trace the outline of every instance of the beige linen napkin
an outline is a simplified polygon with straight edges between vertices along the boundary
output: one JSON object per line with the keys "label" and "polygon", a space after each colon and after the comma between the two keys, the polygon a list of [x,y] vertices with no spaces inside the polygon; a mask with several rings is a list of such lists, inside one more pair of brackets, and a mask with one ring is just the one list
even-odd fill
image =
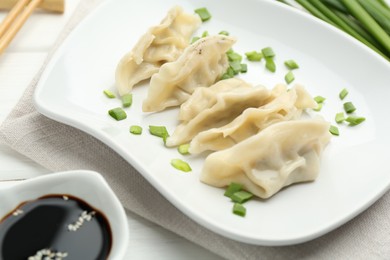
{"label": "beige linen napkin", "polygon": [[[64,30],[53,50],[48,56],[47,60],[17,105],[0,127],[0,139],[17,151],[53,171],[59,171],[77,169],[86,169],[98,171],[103,175],[119,197],[125,208],[223,257],[230,259],[390,259],[390,193],[386,194],[368,210],[340,228],[324,236],[309,242],[299,245],[280,247],[267,247],[244,244],[220,236],[202,227],[187,217],[179,211],[164,198],[130,165],[110,148],[94,138],[76,129],[49,119],[39,114],[35,109],[32,102],[32,96],[41,73],[55,50],[72,29],[89,12],[96,6],[99,0],[82,0],[70,21]],[[262,221],[259,215],[257,221]]]}

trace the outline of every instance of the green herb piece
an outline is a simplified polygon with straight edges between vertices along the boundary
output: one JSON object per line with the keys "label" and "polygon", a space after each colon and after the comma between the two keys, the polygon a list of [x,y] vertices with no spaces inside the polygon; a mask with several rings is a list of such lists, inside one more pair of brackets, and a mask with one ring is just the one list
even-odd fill
{"label": "green herb piece", "polygon": [[221,79],[219,80],[223,80],[228,79],[234,77],[230,75],[231,74],[225,73],[221,76]]}
{"label": "green herb piece", "polygon": [[250,52],[246,52],[245,54],[248,60],[251,61],[259,61],[263,58],[263,54],[260,52],[252,51]]}
{"label": "green herb piece", "polygon": [[264,57],[267,58],[271,58],[275,56],[275,54],[272,48],[271,47],[268,47],[264,48],[261,50]]}
{"label": "green herb piece", "polygon": [[323,109],[323,103],[316,103],[319,105],[315,108],[313,108],[313,110],[318,112],[321,111],[322,107]]}
{"label": "green herb piece", "polygon": [[231,69],[233,70],[235,76],[236,75],[241,71],[241,65],[240,61],[236,60],[237,61],[230,61],[229,64]]}
{"label": "green herb piece", "polygon": [[220,30],[219,35],[222,35],[229,36],[229,32],[225,31],[221,31]]}
{"label": "green herb piece", "polygon": [[163,138],[164,145],[166,142],[166,140],[169,136],[169,134],[165,126],[151,126],[150,124],[149,129],[149,131],[152,135]]}
{"label": "green herb piece", "polygon": [[339,94],[339,97],[342,101],[348,94],[348,90],[344,88]]}
{"label": "green herb piece", "polygon": [[339,130],[336,126],[332,125],[331,125],[329,129],[329,131],[332,135],[339,136]]}
{"label": "green herb piece", "polygon": [[122,99],[122,103],[123,107],[130,107],[132,104],[132,94],[126,94],[124,95],[123,95],[121,99]]}
{"label": "green herb piece", "polygon": [[237,192],[241,190],[243,186],[242,184],[232,182],[227,188],[224,194],[224,196],[231,198],[232,195]]}
{"label": "green herb piece", "polygon": [[111,91],[107,89],[102,91],[104,92],[103,93],[109,98],[115,98],[116,97],[114,93]]}
{"label": "green herb piece", "polygon": [[326,98],[321,96],[318,96],[314,97],[314,100],[318,103],[323,103],[326,99]]}
{"label": "green herb piece", "polygon": [[246,214],[246,208],[242,205],[238,203],[234,203],[233,208],[233,213],[240,216],[244,217]]}
{"label": "green herb piece", "polygon": [[342,112],[338,113],[337,113],[335,117],[335,121],[338,123],[342,123],[345,119],[344,113]]}
{"label": "green herb piece", "polygon": [[185,155],[189,154],[189,150],[190,144],[183,144],[178,147],[178,152],[183,155]]}
{"label": "green herb piece", "polygon": [[239,54],[233,51],[228,51],[227,54],[228,60],[231,61],[237,61],[241,62],[242,60],[242,56]]}
{"label": "green herb piece", "polygon": [[288,60],[284,62],[285,66],[289,69],[291,70],[296,69],[300,68],[299,67],[299,65],[293,60]]}
{"label": "green herb piece", "polygon": [[188,163],[180,159],[172,159],[171,161],[171,165],[175,168],[182,171],[187,172],[193,171],[192,170]]}
{"label": "green herb piece", "polygon": [[349,113],[353,113],[356,109],[352,102],[347,102],[343,104],[343,105],[345,112],[349,114]]}
{"label": "green herb piece", "polygon": [[190,44],[191,43],[192,44],[201,38],[197,36],[194,36],[191,40]]}
{"label": "green herb piece", "polygon": [[195,13],[197,13],[201,19],[203,23],[204,22],[208,20],[212,17],[208,10],[206,10],[208,9],[204,7],[202,8],[195,9]]}
{"label": "green herb piece", "polygon": [[253,197],[253,194],[249,192],[242,190],[237,192],[236,192],[230,197],[234,202],[243,203],[247,201]]}
{"label": "green herb piece", "polygon": [[367,119],[363,117],[353,116],[349,116],[344,120],[350,123],[348,124],[351,126],[353,126],[358,125],[366,120]]}
{"label": "green herb piece", "polygon": [[203,38],[209,36],[209,35],[208,31],[205,31],[203,32],[201,37]]}
{"label": "green herb piece", "polygon": [[142,134],[142,130],[143,130],[141,126],[136,125],[132,125],[130,128],[129,132],[136,135],[140,135]]}
{"label": "green herb piece", "polygon": [[246,73],[248,69],[247,66],[247,64],[240,64],[241,68],[240,72],[242,73]]}
{"label": "green herb piece", "polygon": [[266,63],[266,65],[265,65],[268,70],[274,73],[276,70],[276,66],[274,62],[273,58],[267,57],[265,57]]}
{"label": "green herb piece", "polygon": [[116,107],[118,108],[114,108],[108,111],[108,114],[112,117],[118,121],[122,120],[127,118],[127,114],[126,113],[121,107]]}
{"label": "green herb piece", "polygon": [[285,80],[287,84],[289,84],[293,81],[295,80],[294,73],[293,75],[292,71],[289,71],[285,76]]}

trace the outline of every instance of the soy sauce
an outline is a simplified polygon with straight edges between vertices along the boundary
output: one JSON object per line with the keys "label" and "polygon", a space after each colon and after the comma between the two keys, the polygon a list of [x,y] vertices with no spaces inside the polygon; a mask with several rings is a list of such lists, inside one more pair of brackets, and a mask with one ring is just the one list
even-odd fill
{"label": "soy sauce", "polygon": [[112,236],[111,229],[106,217],[100,212],[89,205],[81,199],[67,195],[47,195],[36,200],[24,202],[0,221],[0,260],[13,260],[40,259],[39,256],[45,257],[50,255],[53,257],[48,259],[62,259],[67,260],[71,259],[94,260],[107,259],[111,248],[112,240]]}

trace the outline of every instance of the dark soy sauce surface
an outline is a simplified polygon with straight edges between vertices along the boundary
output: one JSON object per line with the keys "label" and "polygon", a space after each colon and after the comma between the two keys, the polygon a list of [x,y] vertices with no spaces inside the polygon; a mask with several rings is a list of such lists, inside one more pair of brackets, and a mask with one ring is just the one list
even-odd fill
{"label": "dark soy sauce surface", "polygon": [[[82,200],[68,195],[49,195],[36,200],[24,202],[0,221],[0,260],[25,260],[31,257],[39,255],[39,250],[42,255],[42,260],[50,252],[60,256],[59,259],[71,260],[88,260],[107,259],[111,248],[112,238],[111,229],[105,216]],[[47,249],[51,251],[41,251]],[[54,257],[48,259],[57,259]]]}

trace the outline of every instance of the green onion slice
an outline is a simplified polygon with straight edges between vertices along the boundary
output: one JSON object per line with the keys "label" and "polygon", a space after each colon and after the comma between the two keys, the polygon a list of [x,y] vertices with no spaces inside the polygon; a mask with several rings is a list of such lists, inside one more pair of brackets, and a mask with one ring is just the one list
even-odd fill
{"label": "green onion slice", "polygon": [[344,120],[348,122],[350,126],[353,126],[358,125],[365,121],[367,119],[364,117],[353,116],[349,116]]}
{"label": "green onion slice", "polygon": [[244,217],[246,214],[246,208],[242,205],[239,203],[234,203],[233,208],[233,213],[239,216],[240,216]]}
{"label": "green onion slice", "polygon": [[288,60],[284,62],[284,63],[288,69],[292,70],[294,69],[298,69],[299,67],[299,65],[293,60]]}
{"label": "green onion slice", "polygon": [[163,138],[163,141],[165,145],[167,139],[169,136],[169,134],[165,126],[154,126],[150,125],[149,127],[149,131],[152,135]]}
{"label": "green onion slice", "polygon": [[202,38],[209,36],[209,35],[208,31],[204,31],[202,34]]}
{"label": "green onion slice", "polygon": [[292,71],[289,71],[285,76],[285,80],[287,84],[289,84],[293,81],[295,80],[294,73],[293,75]]}
{"label": "green onion slice", "polygon": [[241,68],[240,72],[242,73],[246,73],[248,69],[247,66],[247,64],[242,64],[244,63],[240,64]]}
{"label": "green onion slice", "polygon": [[247,201],[253,197],[253,194],[249,192],[243,190],[235,192],[230,198],[235,202],[242,203],[243,203]]}
{"label": "green onion slice", "polygon": [[234,60],[236,61],[230,61],[229,64],[231,69],[233,70],[235,76],[236,75],[241,71],[241,64],[239,60]]}
{"label": "green onion slice", "polygon": [[251,61],[259,61],[263,58],[263,54],[260,52],[252,51],[250,52],[246,52],[245,54],[248,60]]}
{"label": "green onion slice", "polygon": [[266,65],[265,65],[268,70],[272,72],[275,72],[276,70],[276,66],[274,62],[273,58],[269,57],[265,57],[266,63]]}
{"label": "green onion slice", "polygon": [[130,126],[130,130],[129,128],[130,133],[137,135],[141,135],[142,133],[142,127],[137,125],[134,125]]}
{"label": "green onion slice", "polygon": [[190,44],[191,42],[191,44],[195,42],[201,38],[197,36],[194,36],[191,40]]}
{"label": "green onion slice", "polygon": [[201,19],[203,23],[204,22],[208,20],[212,17],[207,8],[203,7],[201,8],[195,9],[195,13],[197,13]]}
{"label": "green onion slice", "polygon": [[172,159],[171,161],[171,165],[175,168],[182,171],[187,172],[193,171],[192,170],[188,163],[180,159]]}
{"label": "green onion slice", "polygon": [[111,91],[107,89],[102,91],[104,92],[103,93],[109,98],[115,98],[116,97],[114,93]]}
{"label": "green onion slice", "polygon": [[352,102],[347,102],[343,104],[343,105],[345,112],[349,114],[349,113],[353,113],[356,109]]}
{"label": "green onion slice", "polygon": [[342,123],[345,119],[344,113],[342,112],[338,113],[337,113],[335,117],[335,121],[338,123]]}
{"label": "green onion slice", "polygon": [[271,58],[275,56],[275,54],[272,48],[271,47],[268,47],[264,48],[261,50],[264,57],[267,58]]}
{"label": "green onion slice", "polygon": [[318,96],[314,97],[314,100],[318,103],[323,103],[326,99],[326,98],[321,96]]}
{"label": "green onion slice", "polygon": [[242,184],[232,182],[231,184],[230,182],[230,184],[226,190],[224,194],[224,196],[231,198],[231,196],[235,193],[239,191],[241,191],[241,190],[243,186]]}
{"label": "green onion slice", "polygon": [[347,96],[349,92],[348,91],[348,90],[344,88],[339,94],[339,98],[342,100]]}
{"label": "green onion slice", "polygon": [[190,144],[186,143],[188,144],[183,144],[179,146],[178,147],[178,152],[183,155],[185,155],[189,154],[189,150]]}
{"label": "green onion slice", "polygon": [[242,60],[242,56],[239,54],[231,50],[232,51],[229,51],[226,53],[229,60],[230,61],[237,61],[241,62]]}
{"label": "green onion slice", "polygon": [[322,107],[323,107],[323,103],[316,103],[319,105],[315,108],[313,108],[313,110],[318,112],[321,111]]}
{"label": "green onion slice", "polygon": [[122,99],[122,103],[123,107],[130,107],[132,104],[132,94],[126,94],[124,95],[123,95],[121,99]]}
{"label": "green onion slice", "polygon": [[336,126],[332,125],[331,125],[329,129],[329,131],[332,135],[339,136],[339,130]]}
{"label": "green onion slice", "polygon": [[126,113],[121,107],[117,107],[117,108],[110,109],[108,112],[109,115],[118,121],[122,120],[127,118],[127,114]]}
{"label": "green onion slice", "polygon": [[229,32],[222,30],[224,31],[220,31],[219,34],[220,35],[222,35],[229,36]]}

